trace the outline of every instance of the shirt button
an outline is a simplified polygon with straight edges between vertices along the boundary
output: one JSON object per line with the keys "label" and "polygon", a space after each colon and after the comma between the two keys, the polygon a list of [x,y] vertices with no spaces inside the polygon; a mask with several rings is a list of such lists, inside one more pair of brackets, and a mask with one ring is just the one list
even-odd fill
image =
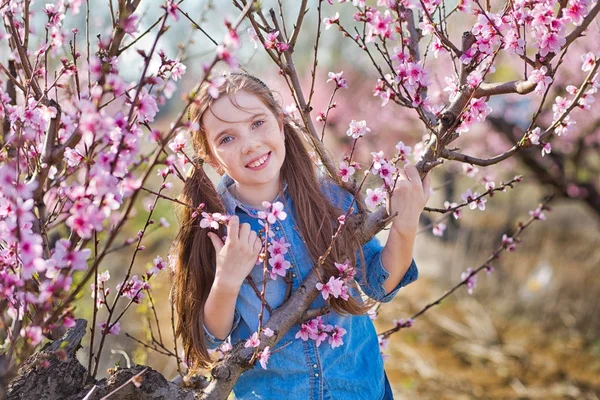
{"label": "shirt button", "polygon": [[317,373],[315,373],[315,377],[319,377],[319,374]]}
{"label": "shirt button", "polygon": [[296,275],[294,272],[292,275],[295,279]]}
{"label": "shirt button", "polygon": [[276,230],[278,231],[280,229],[279,226],[276,226],[275,229]]}
{"label": "shirt button", "polygon": [[313,364],[313,368],[317,369],[315,368],[317,368],[317,364]]}

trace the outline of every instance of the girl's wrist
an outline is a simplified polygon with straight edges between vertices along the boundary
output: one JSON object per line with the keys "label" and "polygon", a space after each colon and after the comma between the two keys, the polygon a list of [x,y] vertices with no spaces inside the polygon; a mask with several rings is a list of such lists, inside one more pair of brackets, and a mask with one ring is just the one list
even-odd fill
{"label": "girl's wrist", "polygon": [[392,229],[398,234],[403,235],[415,235],[416,232],[419,226],[418,218],[413,221],[405,220],[407,219],[401,220],[395,219],[392,224],[391,230]]}
{"label": "girl's wrist", "polygon": [[221,277],[218,275],[216,275],[212,285],[212,289],[224,294],[231,295],[235,295],[239,294],[241,284],[237,284],[236,282],[232,282],[231,278]]}

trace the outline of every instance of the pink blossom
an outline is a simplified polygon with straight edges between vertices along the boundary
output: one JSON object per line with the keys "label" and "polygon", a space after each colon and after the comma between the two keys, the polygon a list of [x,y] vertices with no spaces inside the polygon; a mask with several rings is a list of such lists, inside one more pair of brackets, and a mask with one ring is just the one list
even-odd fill
{"label": "pink blossom", "polygon": [[141,300],[144,296],[143,290],[146,290],[150,288],[149,284],[139,279],[138,275],[134,275],[121,289],[121,284],[117,285],[117,290],[121,290],[122,295],[130,299],[135,303],[139,304]]}
{"label": "pink blossom", "polygon": [[219,213],[215,213],[209,214],[211,213],[202,212],[203,217],[200,222],[200,227],[203,228],[207,228],[218,229],[219,225],[219,221],[223,221],[224,219],[223,215]]}
{"label": "pink blossom", "polygon": [[403,161],[407,161],[407,156],[408,158],[411,154],[412,149],[410,146],[406,146],[402,141],[400,141],[395,146],[399,153],[398,154],[399,158]]}
{"label": "pink blossom", "polygon": [[344,343],[342,339],[342,338],[347,332],[345,329],[339,326],[335,326],[333,331],[330,333],[329,342],[332,348],[335,348],[343,345]]}
{"label": "pink blossom", "polygon": [[530,141],[533,145],[539,145],[540,143],[539,141],[540,137],[540,133],[541,131],[539,127],[537,127],[529,133],[528,137]]}
{"label": "pink blossom", "polygon": [[386,187],[390,187],[392,182],[392,178],[393,174],[397,171],[396,167],[386,160],[386,161],[382,162],[378,171],[379,176],[383,179],[384,179]]}
{"label": "pink blossom", "polygon": [[263,369],[267,369],[267,366],[270,355],[271,355],[269,346],[266,346],[262,352],[260,353],[259,360],[260,364]]}
{"label": "pink blossom", "polygon": [[225,46],[226,46],[233,49],[238,49],[240,46],[241,42],[236,30],[230,27],[224,39],[224,42]]}
{"label": "pink blossom", "polygon": [[286,51],[290,48],[290,45],[288,43],[282,42],[277,42],[275,45],[276,49],[280,52],[282,53]]}
{"label": "pink blossom", "polygon": [[274,335],[274,331],[272,329],[268,328],[263,328],[263,334],[268,337],[272,337]]}
{"label": "pink blossom", "polygon": [[107,332],[106,327],[106,322],[102,323],[97,325],[101,330],[107,334],[118,335],[120,332],[120,323],[118,322],[112,323]]}
{"label": "pink blossom", "polygon": [[550,154],[552,150],[551,145],[551,144],[547,142],[547,143],[544,144],[543,147],[541,151],[542,156],[545,156],[546,154]]}
{"label": "pink blossom", "polygon": [[137,103],[137,109],[139,117],[142,121],[146,121],[150,122],[154,121],[154,118],[159,109],[157,105],[156,98],[154,95],[150,94],[146,88],[143,88],[140,92]]}
{"label": "pink blossom", "polygon": [[436,59],[438,58],[440,54],[443,54],[447,53],[446,47],[445,47],[437,36],[433,39],[432,45],[431,43],[431,48]]}
{"label": "pink blossom", "polygon": [[255,348],[259,346],[260,344],[260,342],[258,332],[254,332],[251,337],[247,340],[244,346],[246,348],[253,347]]}
{"label": "pink blossom", "polygon": [[355,173],[355,169],[345,161],[340,162],[340,168],[338,172],[338,174],[344,182],[349,182],[351,176]]}
{"label": "pink blossom", "polygon": [[209,84],[208,93],[216,100],[219,96],[219,88],[224,84],[226,80],[223,76],[218,76],[211,79]]}
{"label": "pink blossom", "polygon": [[555,128],[555,133],[559,136],[563,135],[564,134],[566,135],[568,133],[572,126],[576,124],[576,121],[571,121],[571,117],[567,114],[562,120],[559,125]]}
{"label": "pink blossom", "polygon": [[166,264],[161,256],[158,256],[153,259],[153,267],[151,268],[147,271],[147,275],[150,276],[157,274],[161,271],[166,268]]}
{"label": "pink blossom", "polygon": [[178,10],[178,6],[175,0],[167,0],[166,6],[166,10],[169,16],[173,18],[176,22],[177,21],[179,20],[179,16],[177,12]]}
{"label": "pink blossom", "polygon": [[325,26],[325,30],[326,30],[330,29],[332,25],[339,23],[339,18],[340,16],[338,12],[336,12],[334,16],[330,18],[324,18],[323,23]]}
{"label": "pink blossom", "polygon": [[443,89],[443,91],[450,92],[449,99],[451,101],[455,100],[458,96],[460,92],[459,89],[458,84],[456,79],[446,76],[444,79],[446,83],[447,86]]}
{"label": "pink blossom", "polygon": [[373,210],[382,203],[385,199],[385,192],[380,188],[376,188],[375,190],[369,189],[367,189],[365,202],[366,204],[369,209]]}
{"label": "pink blossom", "polygon": [[581,25],[584,19],[587,14],[587,9],[590,2],[583,0],[570,0],[567,5],[563,10],[563,16],[572,21],[576,25]]}
{"label": "pink blossom", "polygon": [[493,190],[496,186],[496,185],[492,178],[486,175],[482,178],[482,182],[485,184],[485,187],[487,191]]}
{"label": "pink blossom", "polygon": [[329,281],[324,285],[320,282],[316,284],[316,288],[321,291],[322,296],[326,301],[330,295],[338,299],[342,291],[342,287],[344,283],[340,278],[330,277]]}
{"label": "pink blossom", "polygon": [[30,325],[25,328],[21,329],[20,333],[32,346],[36,346],[44,339],[41,326],[32,326]]}
{"label": "pink blossom", "polygon": [[443,223],[438,223],[440,224],[434,224],[433,229],[433,235],[435,236],[442,237],[445,231],[447,226]]}
{"label": "pink blossom", "polygon": [[562,96],[557,96],[555,100],[555,105],[554,103],[552,107],[553,113],[553,119],[555,120],[559,119],[562,114],[566,112],[567,108],[570,106],[571,102],[565,98],[561,97]]}
{"label": "pink blossom", "polygon": [[338,73],[330,72],[328,74],[329,78],[326,82],[334,81],[336,84],[337,89],[341,88],[348,88],[346,79],[343,76],[343,71],[342,71]]}
{"label": "pink blossom", "polygon": [[271,266],[270,276],[274,281],[278,275],[285,277],[287,269],[291,268],[291,263],[285,259],[282,254],[277,254],[269,259],[269,263]]}
{"label": "pink blossom", "polygon": [[228,66],[232,68],[236,68],[239,64],[235,56],[223,45],[218,45],[216,51],[217,57],[221,60],[225,61],[228,65]]}
{"label": "pink blossom", "polygon": [[383,150],[378,152],[372,152],[371,154],[373,157],[373,172],[376,173],[386,161]]}
{"label": "pink blossom", "polygon": [[383,14],[376,10],[372,14],[372,19],[368,24],[369,30],[367,38],[367,42],[372,41],[374,36],[378,36],[383,39],[393,39],[393,35],[394,31],[393,26],[393,22],[394,20],[389,10],[385,10]]}
{"label": "pink blossom", "polygon": [[168,146],[174,153],[178,153],[183,151],[187,143],[187,135],[183,131],[178,133],[175,137],[168,145]]}
{"label": "pink blossom", "polygon": [[473,193],[472,194],[471,189],[467,189],[467,191],[463,194],[461,196],[464,201],[469,203],[469,208],[473,210],[473,209],[478,208],[483,211],[484,209],[485,211],[485,203],[488,201],[484,198],[482,198],[476,199],[480,196],[478,192]]}
{"label": "pink blossom", "polygon": [[71,242],[66,239],[60,239],[56,244],[52,258],[52,259],[56,261],[56,267],[61,268],[70,267],[74,270],[83,270],[87,269],[87,264],[86,262],[91,253],[91,249],[83,249],[79,251],[73,251],[71,248]]}
{"label": "pink blossom", "polygon": [[587,52],[589,53],[586,53],[581,56],[582,64],[582,71],[583,71],[587,72],[592,70],[596,62],[596,58],[594,54],[591,52]]}
{"label": "pink blossom", "polygon": [[515,250],[516,246],[513,238],[508,236],[505,234],[503,234],[502,239],[502,243],[505,249],[506,247],[507,251],[511,252]]}
{"label": "pink blossom", "polygon": [[296,339],[300,338],[304,341],[308,341],[310,337],[313,333],[314,331],[313,327],[310,324],[306,323],[302,324],[300,330],[296,333],[295,337]]}
{"label": "pink blossom", "polygon": [[538,207],[537,209],[533,211],[529,211],[529,215],[535,219],[542,220],[546,220],[546,217],[541,207]]}
{"label": "pink blossom", "polygon": [[279,34],[279,31],[274,31],[269,33],[268,33],[265,40],[264,45],[266,49],[271,49],[275,48]]}
{"label": "pink blossom", "polygon": [[269,245],[268,250],[271,256],[274,256],[279,254],[284,255],[288,252],[288,248],[292,245],[286,241],[285,237],[281,237],[280,239],[276,239],[272,238],[270,241]]}
{"label": "pink blossom", "polygon": [[463,164],[462,167],[463,168],[463,172],[469,177],[473,178],[479,171],[479,169],[471,164]]}
{"label": "pink blossom", "polygon": [[470,295],[472,294],[477,282],[477,276],[475,275],[470,276],[470,274],[474,271],[470,268],[467,268],[467,270],[461,274],[461,280],[466,281],[467,290]]}
{"label": "pink blossom", "polygon": [[347,260],[343,263],[334,263],[334,264],[340,273],[340,276],[345,280],[349,280],[354,279],[356,272],[355,268],[350,265],[350,262],[351,261]]}
{"label": "pink blossom", "polygon": [[363,136],[371,131],[367,126],[366,121],[363,120],[361,121],[352,120],[350,124],[349,123],[349,128],[346,132],[346,136],[351,136],[352,138],[357,139]]}
{"label": "pink blossom", "polygon": [[539,52],[541,56],[545,56],[550,52],[554,53],[558,53],[565,44],[566,40],[564,36],[552,31],[548,31],[543,35],[541,39],[538,43],[540,51]]}
{"label": "pink blossom", "polygon": [[120,20],[120,25],[124,32],[132,36],[133,38],[134,34],[134,33],[138,32],[138,17],[137,15],[131,14],[124,20]]}
{"label": "pink blossom", "polygon": [[271,204],[270,202],[265,201],[262,203],[263,207],[267,208],[267,211],[258,211],[258,217],[262,219],[266,219],[269,224],[274,224],[278,220],[285,220],[287,217],[287,213],[283,211],[283,203],[279,202],[275,202]]}

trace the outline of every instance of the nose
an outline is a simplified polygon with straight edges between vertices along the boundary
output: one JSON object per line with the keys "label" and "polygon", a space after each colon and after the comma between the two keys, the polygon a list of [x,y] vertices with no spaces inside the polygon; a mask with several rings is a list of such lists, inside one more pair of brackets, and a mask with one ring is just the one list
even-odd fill
{"label": "nose", "polygon": [[247,137],[243,145],[242,150],[242,154],[246,155],[252,153],[252,151],[260,146],[260,141],[255,138],[251,137]]}

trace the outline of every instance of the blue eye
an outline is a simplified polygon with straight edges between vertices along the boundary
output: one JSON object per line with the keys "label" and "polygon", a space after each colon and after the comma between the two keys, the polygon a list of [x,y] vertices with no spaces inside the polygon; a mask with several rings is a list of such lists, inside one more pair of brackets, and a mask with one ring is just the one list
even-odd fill
{"label": "blue eye", "polygon": [[258,120],[254,122],[253,121],[252,128],[257,128],[263,125],[265,121],[263,120]]}
{"label": "blue eye", "polygon": [[227,139],[232,139],[232,137],[230,136],[225,136],[220,140],[219,144],[229,143],[227,142],[231,141]]}

